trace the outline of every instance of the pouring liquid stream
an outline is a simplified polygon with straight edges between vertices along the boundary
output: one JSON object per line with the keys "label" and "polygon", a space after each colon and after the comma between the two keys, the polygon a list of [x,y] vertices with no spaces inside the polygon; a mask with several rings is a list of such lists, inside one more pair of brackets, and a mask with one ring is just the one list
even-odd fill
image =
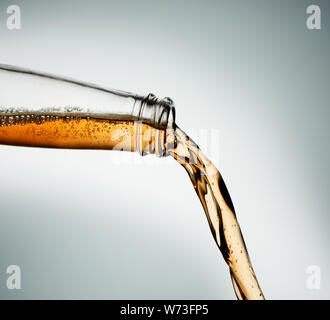
{"label": "pouring liquid stream", "polygon": [[250,261],[246,247],[236,216],[233,204],[223,179],[216,167],[212,163],[201,151],[197,145],[180,129],[177,127],[172,133],[167,136],[168,143],[167,148],[170,155],[184,167],[188,174],[205,212],[211,231],[216,243],[229,267],[232,281],[236,296],[241,300],[263,300],[264,296],[259,285]]}

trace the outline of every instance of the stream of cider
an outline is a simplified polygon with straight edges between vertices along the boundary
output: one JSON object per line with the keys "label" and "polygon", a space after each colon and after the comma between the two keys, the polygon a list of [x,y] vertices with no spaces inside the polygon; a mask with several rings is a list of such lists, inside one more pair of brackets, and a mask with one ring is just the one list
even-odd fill
{"label": "stream of cider", "polygon": [[[102,117],[90,117],[83,114],[36,113],[7,113],[0,115],[0,144],[41,147],[70,148],[105,149],[132,151],[147,150],[150,146],[161,145],[166,151],[166,155],[170,155],[184,167],[188,174],[205,212],[212,234],[229,268],[235,292],[238,299],[264,299],[249,259],[246,247],[236,217],[232,202],[221,175],[215,167],[205,156],[194,142],[177,127],[173,129],[157,128],[133,119],[122,118],[118,115],[109,115]],[[136,145],[137,133],[141,136],[138,149]],[[156,143],[155,139],[161,140]],[[148,151],[153,153],[154,149]]]}
{"label": "stream of cider", "polygon": [[166,146],[168,154],[170,155],[184,167],[188,174],[205,212],[211,231],[216,243],[229,267],[233,285],[237,298],[241,300],[263,300],[264,297],[259,285],[252,267],[241,231],[236,216],[233,204],[223,179],[219,172],[215,167],[200,150],[198,146],[181,130],[178,127],[168,134]]}

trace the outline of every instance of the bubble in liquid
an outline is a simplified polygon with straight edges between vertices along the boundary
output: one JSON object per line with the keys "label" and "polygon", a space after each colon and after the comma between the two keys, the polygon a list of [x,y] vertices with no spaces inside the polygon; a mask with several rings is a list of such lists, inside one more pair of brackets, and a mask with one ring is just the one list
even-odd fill
{"label": "bubble in liquid", "polygon": [[9,126],[14,123],[14,117],[12,116],[8,116],[7,119],[6,123],[7,125],[8,126]]}

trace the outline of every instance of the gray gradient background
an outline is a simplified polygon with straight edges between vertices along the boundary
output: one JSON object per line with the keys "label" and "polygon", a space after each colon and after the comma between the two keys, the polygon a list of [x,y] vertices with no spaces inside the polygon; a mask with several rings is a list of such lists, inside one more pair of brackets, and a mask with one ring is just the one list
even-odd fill
{"label": "gray gradient background", "polygon": [[[225,179],[233,200],[254,268],[266,297],[270,299],[330,299],[329,202],[330,154],[329,150],[330,82],[330,1],[162,1],[15,1],[22,9],[22,31],[9,31],[6,27],[6,7],[14,2],[0,0],[0,62],[54,73],[142,94],[152,92],[158,96],[171,96],[176,103],[177,123],[183,128],[219,129],[220,133],[218,147],[220,159],[215,159]],[[0,298],[11,299],[25,298],[176,299],[235,299],[227,268],[212,238],[204,213],[184,170],[172,161],[149,156],[148,163],[133,165],[124,160],[132,156],[127,153],[121,157],[123,164],[113,165],[113,159],[119,153],[104,151],[76,151],[24,148],[0,146],[0,193],[1,197],[0,250]],[[306,27],[306,6],[319,3],[322,13],[322,30],[309,31]],[[18,264],[22,270],[22,289],[9,291],[6,287],[6,266]],[[321,290],[307,290],[307,265],[318,265],[322,271]]]}

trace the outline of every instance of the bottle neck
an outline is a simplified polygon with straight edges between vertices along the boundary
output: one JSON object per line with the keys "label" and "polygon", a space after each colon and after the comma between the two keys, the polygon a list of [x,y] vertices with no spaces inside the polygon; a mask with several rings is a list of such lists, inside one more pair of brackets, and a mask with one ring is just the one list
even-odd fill
{"label": "bottle neck", "polygon": [[175,110],[173,100],[167,97],[159,99],[153,94],[151,93],[144,97],[137,97],[134,104],[133,109],[132,116],[137,119],[135,126],[135,151],[138,151],[142,156],[148,154],[155,154],[160,157],[166,156],[166,144],[167,130],[173,130],[175,127]]}

